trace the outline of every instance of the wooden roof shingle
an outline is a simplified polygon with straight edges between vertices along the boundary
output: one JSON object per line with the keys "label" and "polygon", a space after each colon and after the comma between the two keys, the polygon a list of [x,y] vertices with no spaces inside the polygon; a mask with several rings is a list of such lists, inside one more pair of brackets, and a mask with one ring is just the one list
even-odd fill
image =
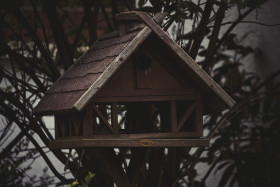
{"label": "wooden roof shingle", "polygon": [[44,97],[34,109],[34,113],[50,114],[55,112],[72,110],[74,105],[77,101],[96,80],[106,69],[121,52],[126,46],[137,34],[141,29],[135,30],[121,37],[116,33],[111,34],[103,37],[90,47],[81,58],[66,71],[63,76],[50,87],[46,92]]}
{"label": "wooden roof shingle", "polygon": [[165,17],[165,13],[160,13],[152,18],[145,13],[137,12],[133,12],[132,15],[143,22],[143,23],[132,29],[129,32],[122,36],[117,32],[112,33],[100,39],[94,44],[90,48],[74,65],[70,67],[58,81],[46,92],[44,97],[34,109],[34,113],[45,114],[52,114],[58,112],[74,110],[77,111],[81,111],[89,101],[103,86],[140,45],[142,44],[151,33],[155,33],[164,43],[170,50],[174,51],[183,62],[185,67],[196,75],[201,82],[207,86],[209,90],[219,97],[227,106],[232,107],[235,103],[229,95],[206,73],[165,33],[157,23],[162,21]]}

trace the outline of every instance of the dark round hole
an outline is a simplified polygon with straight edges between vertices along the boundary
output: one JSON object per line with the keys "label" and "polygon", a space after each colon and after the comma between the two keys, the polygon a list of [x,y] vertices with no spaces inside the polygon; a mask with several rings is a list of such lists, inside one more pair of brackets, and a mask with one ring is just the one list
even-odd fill
{"label": "dark round hole", "polygon": [[151,66],[151,60],[148,55],[142,54],[140,55],[139,55],[136,61],[136,63],[137,67],[141,70],[148,70]]}

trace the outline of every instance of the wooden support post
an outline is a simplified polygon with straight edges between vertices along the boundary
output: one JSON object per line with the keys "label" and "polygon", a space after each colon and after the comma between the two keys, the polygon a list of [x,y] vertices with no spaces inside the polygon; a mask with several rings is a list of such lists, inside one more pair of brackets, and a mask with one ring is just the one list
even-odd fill
{"label": "wooden support post", "polygon": [[203,136],[203,119],[202,104],[202,100],[200,96],[198,96],[198,98],[196,102],[197,107],[196,108],[196,119],[195,121],[196,125],[196,129],[195,129],[197,132],[199,136]]}
{"label": "wooden support post", "polygon": [[118,134],[116,130],[112,127],[104,116],[93,103],[92,107],[96,113],[97,115],[104,123],[111,132],[113,134]]}
{"label": "wooden support post", "polygon": [[112,102],[111,109],[111,122],[113,127],[116,131],[118,133],[119,126],[118,125],[118,111],[117,104],[116,102]]}
{"label": "wooden support post", "polygon": [[176,104],[176,100],[171,100],[170,103],[170,116],[171,128],[171,132],[176,132],[177,130],[177,113]]}
{"label": "wooden support post", "polygon": [[194,102],[186,111],[182,117],[178,124],[178,131],[180,131],[180,130],[183,126],[186,121],[193,111],[195,109],[196,105],[196,101],[194,101]]}
{"label": "wooden support post", "polygon": [[60,118],[59,122],[60,120],[60,125],[62,133],[62,137],[65,137],[66,133],[66,126],[65,122],[66,124],[64,116],[60,116],[59,118]]}
{"label": "wooden support post", "polygon": [[76,136],[80,135],[79,134],[79,131],[81,123],[80,122],[81,120],[79,115],[77,114],[75,114],[74,117],[73,121],[74,123],[74,127]]}
{"label": "wooden support post", "polygon": [[[175,173],[176,157],[177,149],[175,148],[170,148],[169,146],[168,151],[167,159],[168,163],[166,167],[167,167],[167,171],[166,176],[165,175],[167,181],[166,181],[169,186],[169,180],[167,179],[172,179],[175,177]],[[177,121],[177,111],[176,100],[171,100],[170,105],[170,110],[171,128],[171,132],[177,132],[178,128]]]}
{"label": "wooden support post", "polygon": [[86,111],[84,115],[83,124],[83,132],[84,138],[92,138],[93,136],[93,115],[92,108],[93,107],[89,106],[86,109]]}
{"label": "wooden support post", "polygon": [[55,115],[55,139],[56,139],[61,136],[63,135],[59,134],[59,127],[60,129],[59,125],[60,126],[59,122],[58,115]]}

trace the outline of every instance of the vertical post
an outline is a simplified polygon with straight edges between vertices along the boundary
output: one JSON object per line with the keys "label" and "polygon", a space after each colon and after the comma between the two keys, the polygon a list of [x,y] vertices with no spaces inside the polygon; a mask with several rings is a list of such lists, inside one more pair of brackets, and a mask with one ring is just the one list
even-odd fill
{"label": "vertical post", "polygon": [[176,132],[177,130],[177,113],[176,104],[176,100],[171,100],[170,103],[170,116],[171,128],[171,132]]}
{"label": "vertical post", "polygon": [[[168,186],[173,183],[171,181],[175,178],[176,174],[177,150],[176,148],[168,148],[168,153],[167,157],[168,163],[166,167],[167,169],[165,176],[166,177],[165,181],[167,185],[165,186]],[[177,113],[176,100],[171,100],[170,103],[170,116],[171,128],[171,132],[177,132],[178,128],[177,121]]]}
{"label": "vertical post", "polygon": [[60,120],[60,124],[62,135],[62,137],[65,137],[66,133],[65,117],[61,115],[59,118],[60,118],[59,122]]}
{"label": "vertical post", "polygon": [[202,100],[200,95],[198,95],[196,102],[197,107],[196,108],[196,114],[195,125],[195,129],[193,129],[197,132],[198,136],[203,136],[203,119],[202,104]]}
{"label": "vertical post", "polygon": [[58,124],[59,119],[58,121],[58,115],[55,115],[54,122],[55,120],[55,139],[57,139],[59,137],[58,132],[58,128],[59,122]]}
{"label": "vertical post", "polygon": [[92,108],[93,107],[90,106],[86,107],[86,109],[85,113],[83,117],[84,118],[83,121],[83,137],[86,138],[92,138],[93,136],[93,113]]}
{"label": "vertical post", "polygon": [[113,128],[116,130],[117,133],[119,129],[118,124],[118,111],[117,104],[116,102],[112,102],[111,109],[111,120]]}

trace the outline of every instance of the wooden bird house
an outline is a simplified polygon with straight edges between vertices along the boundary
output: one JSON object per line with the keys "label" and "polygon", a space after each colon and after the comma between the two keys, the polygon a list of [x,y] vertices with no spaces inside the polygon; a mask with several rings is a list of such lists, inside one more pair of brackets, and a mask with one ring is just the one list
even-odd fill
{"label": "wooden bird house", "polygon": [[55,115],[55,140],[49,144],[51,148],[111,147],[171,147],[208,146],[208,140],[202,138],[203,128],[203,115],[223,110],[226,107],[232,107],[235,103],[230,96],[189,57],[162,29],[159,25],[165,17],[164,13],[158,14],[152,18],[145,13],[137,12],[131,12],[118,15],[119,30],[106,35],[93,44],[85,54],[68,70],[64,74],[45,94],[43,98],[35,108],[34,113],[42,115]]}

